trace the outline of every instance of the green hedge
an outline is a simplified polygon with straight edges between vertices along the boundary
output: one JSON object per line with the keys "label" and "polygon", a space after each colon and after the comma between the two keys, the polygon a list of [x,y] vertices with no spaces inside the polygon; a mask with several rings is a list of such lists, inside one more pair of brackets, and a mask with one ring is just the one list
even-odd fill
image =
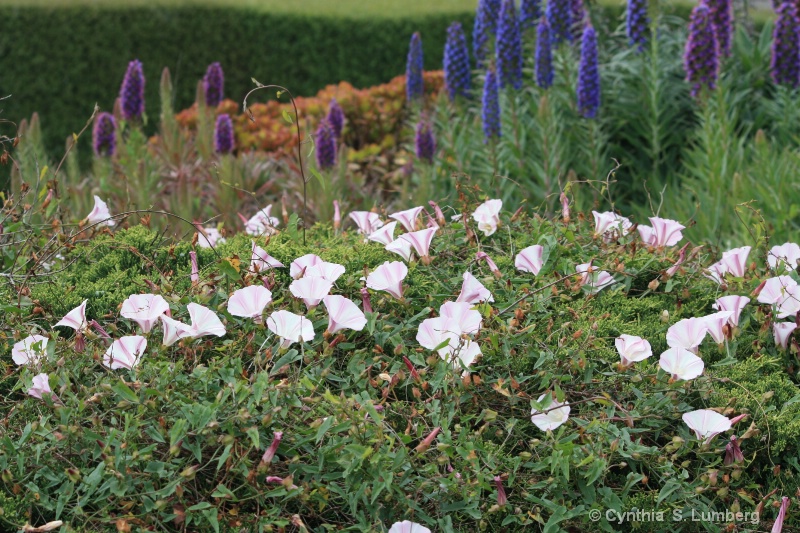
{"label": "green hedge", "polygon": [[253,85],[251,77],[265,83],[280,83],[299,95],[312,95],[325,85],[347,80],[358,88],[383,83],[404,71],[409,38],[415,30],[423,35],[426,68],[441,68],[447,26],[456,19],[470,28],[473,14],[452,15],[440,14],[399,19],[333,19],[327,17],[269,13],[255,10],[200,6],[137,8],[41,8],[0,6],[0,95],[14,95],[2,103],[2,117],[16,122],[39,111],[49,150],[62,149],[66,137],[82,128],[96,101],[103,110],[111,110],[129,60],[139,58],[145,67],[147,112],[152,123],[158,117],[158,82],[163,66],[170,68],[176,88],[176,109],[187,107],[194,101],[196,85],[210,62],[221,61],[226,75],[226,96],[239,101]]}

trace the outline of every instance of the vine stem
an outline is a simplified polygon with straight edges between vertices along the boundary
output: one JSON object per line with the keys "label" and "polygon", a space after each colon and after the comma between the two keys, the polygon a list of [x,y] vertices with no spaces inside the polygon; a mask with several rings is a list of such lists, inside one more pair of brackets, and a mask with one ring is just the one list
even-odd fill
{"label": "vine stem", "polygon": [[255,118],[252,112],[247,105],[247,99],[253,93],[262,89],[274,88],[279,90],[278,97],[284,92],[288,94],[294,111],[295,117],[294,123],[296,128],[297,144],[297,154],[300,172],[303,185],[303,218],[302,223],[303,245],[306,246],[306,230],[307,204],[307,181],[304,171],[302,154],[301,149],[301,135],[299,121],[299,115],[294,96],[289,90],[282,86],[273,84],[268,85],[264,85],[254,79],[253,80],[257,87],[250,90],[245,96],[243,102],[243,110],[248,116],[251,122],[255,122]]}

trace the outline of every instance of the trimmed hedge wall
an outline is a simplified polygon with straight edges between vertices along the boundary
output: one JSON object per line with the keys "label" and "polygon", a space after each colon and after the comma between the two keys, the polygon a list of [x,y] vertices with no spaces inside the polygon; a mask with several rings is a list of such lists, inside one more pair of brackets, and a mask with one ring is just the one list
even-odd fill
{"label": "trimmed hedge wall", "polygon": [[197,81],[202,77],[209,62],[221,61],[226,77],[225,95],[239,102],[253,84],[251,79],[284,85],[298,95],[310,95],[326,85],[346,80],[358,88],[383,83],[404,72],[409,38],[414,31],[422,32],[426,69],[440,69],[447,26],[455,19],[471,29],[473,13],[458,15],[443,14],[399,19],[337,19],[287,14],[274,14],[245,9],[195,6],[191,7],[119,8],[56,8],[0,7],[0,95],[14,95],[1,103],[2,117],[17,122],[37,111],[41,117],[48,149],[62,150],[66,137],[82,128],[96,101],[103,110],[112,110],[128,61],[138,57],[145,66],[147,111],[152,126],[159,114],[158,85],[162,68],[169,67],[176,87],[175,109],[187,108],[194,101]]}

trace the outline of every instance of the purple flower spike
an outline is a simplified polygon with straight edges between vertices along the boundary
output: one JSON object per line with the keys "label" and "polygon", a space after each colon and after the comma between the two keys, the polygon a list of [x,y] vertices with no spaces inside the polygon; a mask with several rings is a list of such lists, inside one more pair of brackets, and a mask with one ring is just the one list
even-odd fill
{"label": "purple flower spike", "polygon": [[571,0],[548,0],[546,8],[546,16],[550,30],[552,44],[557,45],[565,40],[570,42],[574,39],[571,30]]}
{"label": "purple flower spike", "polygon": [[411,38],[407,60],[406,81],[407,85],[406,90],[408,102],[417,99],[422,98],[424,92],[423,73],[423,53],[421,37],[419,32],[415,32]]}
{"label": "purple flower spike", "polygon": [[583,0],[569,0],[570,14],[570,24],[571,34],[576,41],[580,39],[584,28],[584,24],[586,17],[586,13]]}
{"label": "purple flower spike", "polygon": [[339,141],[341,140],[345,117],[342,109],[337,100],[333,98],[330,103],[327,118],[329,124],[333,131],[335,138]]}
{"label": "purple flower spike", "polygon": [[482,117],[484,137],[484,142],[487,143],[501,136],[501,122],[498,93],[497,75],[493,69],[489,69],[486,74],[482,103]]}
{"label": "purple flower spike", "polygon": [[523,31],[534,27],[539,19],[542,17],[541,6],[541,0],[521,0],[520,9],[520,26]]}
{"label": "purple flower spike", "polygon": [[134,60],[129,63],[120,91],[121,109],[123,118],[130,121],[135,120],[140,120],[144,112],[145,103],[144,96],[145,81],[142,64],[139,60]]}
{"label": "purple flower spike", "polygon": [[693,9],[689,23],[689,34],[686,44],[684,58],[684,66],[686,73],[686,81],[691,84],[691,95],[696,98],[704,85],[712,90],[715,88],[718,74],[718,46],[709,10],[705,4],[700,4]]}
{"label": "purple flower spike", "polygon": [[732,34],[732,20],[733,16],[731,0],[707,0],[706,3],[710,10],[711,18],[719,48],[719,52],[721,56],[726,57],[730,55]]}
{"label": "purple flower spike", "polygon": [[445,47],[443,64],[446,87],[451,101],[460,96],[469,99],[471,91],[471,75],[469,54],[464,33],[461,24],[457,22],[453,22],[448,29]]}
{"label": "purple flower spike", "polygon": [[773,33],[773,40],[771,66],[772,77],[775,83],[788,86],[795,89],[800,81],[800,24],[796,5],[791,1],[784,1],[777,9],[778,16]]}
{"label": "purple flower spike", "polygon": [[501,0],[479,0],[473,32],[473,52],[479,64],[486,59],[489,47],[490,36],[496,32],[497,24],[501,7]]}
{"label": "purple flower spike", "polygon": [[594,28],[590,25],[586,25],[583,32],[581,47],[581,53],[578,76],[577,95],[579,112],[586,118],[592,118],[596,117],[600,102],[600,80],[598,66],[597,37]]}
{"label": "purple flower spike", "polygon": [[216,108],[220,103],[224,96],[224,74],[220,63],[214,62],[208,66],[207,71],[203,79],[203,86],[205,97],[206,105],[211,108]]}
{"label": "purple flower spike", "polygon": [[542,88],[546,89],[552,86],[554,76],[552,62],[552,44],[550,34],[550,29],[546,18],[542,18],[539,23],[537,30],[537,39],[535,57],[535,72],[537,84]]}
{"label": "purple flower spike", "polygon": [[336,163],[336,144],[334,132],[327,120],[322,120],[319,125],[316,134],[315,140],[316,146],[316,156],[317,164],[320,169],[331,169]]}
{"label": "purple flower spike", "polygon": [[427,119],[423,119],[418,124],[416,130],[415,142],[417,158],[432,165],[434,157],[436,147],[431,124]]}
{"label": "purple flower spike", "polygon": [[99,157],[106,156],[110,157],[114,155],[116,150],[116,121],[112,114],[104,112],[98,115],[95,121],[92,136],[94,153]]}
{"label": "purple flower spike", "polygon": [[519,90],[522,86],[522,45],[514,0],[504,0],[501,11],[498,25],[496,50],[497,56],[497,68],[499,76],[499,83],[501,88],[509,86]]}
{"label": "purple flower spike", "polygon": [[232,152],[234,148],[234,133],[232,120],[228,114],[220,114],[217,118],[214,131],[214,148],[217,153],[224,154]]}
{"label": "purple flower spike", "polygon": [[642,51],[647,43],[649,34],[649,20],[647,15],[648,5],[647,0],[628,0],[626,18],[626,27],[630,45],[637,47],[638,51]]}

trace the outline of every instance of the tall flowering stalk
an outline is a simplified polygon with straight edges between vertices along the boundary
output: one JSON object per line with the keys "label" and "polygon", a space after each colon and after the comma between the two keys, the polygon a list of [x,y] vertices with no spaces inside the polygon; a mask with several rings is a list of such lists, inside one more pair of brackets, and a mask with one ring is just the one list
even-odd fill
{"label": "tall flowering stalk", "polygon": [[482,105],[482,120],[485,143],[495,140],[501,136],[501,123],[498,90],[497,76],[495,70],[490,68],[486,74],[483,92]]}
{"label": "tall flowering stalk", "polygon": [[214,149],[217,153],[224,154],[232,152],[234,148],[234,132],[233,125],[230,115],[222,113],[218,116],[215,123],[214,132]]}
{"label": "tall flowering stalk", "polygon": [[600,102],[600,80],[598,66],[597,40],[595,30],[591,25],[587,24],[584,29],[582,37],[580,62],[578,76],[577,91],[578,111],[586,118],[592,118],[596,117]]}
{"label": "tall flowering stalk", "polygon": [[706,4],[709,8],[714,29],[719,49],[720,56],[725,57],[730,56],[732,35],[732,5],[731,0],[706,0]]}
{"label": "tall flowering stalk", "polygon": [[696,98],[704,85],[711,90],[715,89],[718,73],[718,48],[709,8],[704,4],[700,4],[693,9],[689,24],[689,34],[686,44],[684,58],[684,66],[686,73],[686,81],[691,84],[691,95]]}
{"label": "tall flowering stalk", "polygon": [[322,120],[317,128],[315,141],[316,145],[316,161],[320,169],[330,169],[336,164],[336,144],[334,132],[327,120]]}
{"label": "tall flowering stalk", "polygon": [[416,128],[415,142],[416,154],[419,159],[432,165],[436,146],[431,123],[427,118],[423,118],[418,124]]}
{"label": "tall flowering stalk", "polygon": [[570,14],[570,30],[574,40],[577,40],[581,38],[584,27],[584,22],[586,15],[583,0],[569,0]]}
{"label": "tall flowering stalk", "polygon": [[483,62],[487,56],[491,36],[495,34],[501,6],[501,0],[479,0],[473,31],[473,52],[479,64]]}
{"label": "tall flowering stalk", "polygon": [[208,66],[207,71],[203,79],[203,87],[206,105],[210,108],[216,108],[220,103],[224,96],[224,74],[221,66],[219,62],[214,62]]}
{"label": "tall flowering stalk", "polygon": [[415,32],[411,38],[407,60],[406,79],[407,86],[406,87],[407,99],[411,101],[422,98],[424,90],[423,79],[423,52],[420,32]]}
{"label": "tall flowering stalk", "polygon": [[539,23],[537,30],[537,39],[535,57],[535,71],[536,81],[539,87],[546,89],[552,86],[554,78],[552,60],[552,43],[550,33],[550,29],[546,18],[542,18]]}
{"label": "tall flowering stalk", "polygon": [[345,117],[342,109],[337,100],[333,98],[330,103],[327,118],[329,124],[333,131],[335,138],[339,141],[341,141]]}
{"label": "tall flowering stalk", "polygon": [[121,112],[124,119],[129,121],[141,119],[144,112],[145,103],[144,96],[145,81],[142,63],[138,60],[133,60],[129,64],[121,86],[120,92]]}
{"label": "tall flowering stalk", "polygon": [[647,0],[628,0],[626,18],[626,29],[630,45],[636,47],[638,51],[642,51],[648,42],[649,26],[649,19],[647,15],[648,4]]}
{"label": "tall flowering stalk", "polygon": [[546,8],[546,16],[551,32],[551,44],[557,45],[564,41],[572,41],[573,37],[571,31],[571,0],[548,0]]}
{"label": "tall flowering stalk", "polygon": [[520,26],[523,31],[534,27],[539,19],[542,17],[541,6],[541,0],[521,0],[520,7]]}
{"label": "tall flowering stalk", "polygon": [[519,90],[522,86],[522,45],[514,0],[504,0],[501,11],[498,25],[496,50],[497,56],[497,69],[499,77],[499,85],[502,89],[508,85]]}
{"label": "tall flowering stalk", "polygon": [[93,144],[92,142],[94,153],[99,157],[106,156],[110,157],[114,155],[116,151],[116,130],[117,126],[116,121],[113,115],[106,112],[101,112],[96,118],[92,134]]}
{"label": "tall flowering stalk", "polygon": [[449,97],[453,101],[459,96],[469,99],[471,90],[471,76],[469,54],[463,29],[459,22],[453,22],[448,29],[443,63],[445,82]]}
{"label": "tall flowering stalk", "polygon": [[800,23],[797,8],[794,2],[790,0],[782,3],[777,10],[778,16],[773,33],[773,40],[771,64],[771,74],[775,83],[795,88],[800,82]]}

